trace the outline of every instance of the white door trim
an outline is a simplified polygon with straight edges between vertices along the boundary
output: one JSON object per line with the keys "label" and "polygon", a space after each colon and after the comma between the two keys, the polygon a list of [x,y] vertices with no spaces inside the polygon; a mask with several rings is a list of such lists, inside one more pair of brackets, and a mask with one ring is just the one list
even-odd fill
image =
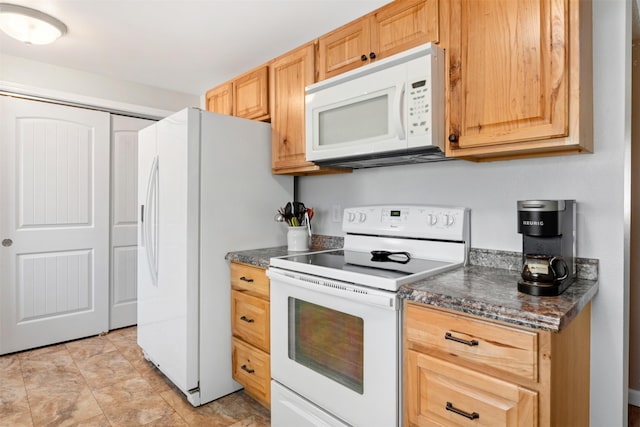
{"label": "white door trim", "polygon": [[157,120],[171,115],[174,112],[154,108],[88,96],[21,84],[0,80],[0,93],[20,95],[20,96],[43,101],[54,101],[75,107],[97,109],[115,114],[132,115],[137,117]]}

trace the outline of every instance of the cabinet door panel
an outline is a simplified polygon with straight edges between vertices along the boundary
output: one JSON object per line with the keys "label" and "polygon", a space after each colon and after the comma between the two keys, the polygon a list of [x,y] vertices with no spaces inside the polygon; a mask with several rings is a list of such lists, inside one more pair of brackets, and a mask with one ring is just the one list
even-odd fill
{"label": "cabinet door panel", "polygon": [[246,292],[251,295],[268,299],[270,295],[270,283],[265,271],[265,269],[233,262],[230,265],[230,276],[232,289]]}
{"label": "cabinet door panel", "polygon": [[307,45],[273,61],[270,66],[270,71],[272,130],[272,168],[277,169],[282,169],[306,166],[314,167],[314,164],[305,160],[305,87],[314,82],[314,45]]}
{"label": "cabinet door panel", "polygon": [[462,360],[484,365],[490,367],[534,381],[538,380],[538,337],[536,333],[521,330],[452,314],[447,314],[410,304],[406,306],[405,317],[405,336],[408,342],[433,349],[446,354],[454,355]]}
{"label": "cabinet door panel", "polygon": [[[318,45],[319,53],[318,58],[319,62],[318,67],[318,80],[322,80],[362,66],[369,63],[369,59],[368,55],[371,53],[369,17],[364,17],[340,28],[322,37],[318,41]],[[364,61],[362,59],[362,54],[366,57]]]}
{"label": "cabinet door panel", "polygon": [[245,391],[259,401],[265,407],[270,408],[270,358],[269,354],[253,347],[232,336],[232,372],[233,378],[245,387]]}
{"label": "cabinet door panel", "polygon": [[264,66],[253,71],[234,80],[233,85],[234,100],[233,104],[234,116],[250,119],[260,119],[264,118],[269,114],[268,103],[268,67]]}
{"label": "cabinet door panel", "polygon": [[206,94],[206,107],[207,111],[228,115],[232,115],[232,83],[226,83],[209,90]]}
{"label": "cabinet door panel", "polygon": [[231,295],[231,301],[232,329],[233,335],[243,339],[247,342],[260,348],[265,351],[270,351],[270,306],[269,302],[264,300],[238,291],[232,290]]}
{"label": "cabinet door panel", "polygon": [[564,136],[568,134],[568,47],[567,2],[563,0],[497,0],[489,2],[475,1],[453,1],[451,5],[450,90],[451,105],[450,114],[450,132],[458,136],[458,148],[464,148]]}
{"label": "cabinet door panel", "polygon": [[395,1],[372,15],[373,24],[371,26],[371,45],[378,59],[390,56],[413,47],[429,42],[438,43],[439,36],[438,0],[405,0],[403,1]]}
{"label": "cabinet door panel", "polygon": [[410,425],[432,425],[461,426],[473,424],[479,426],[537,426],[537,393],[507,382],[413,351],[408,351],[405,384],[405,396],[408,403],[408,421]]}

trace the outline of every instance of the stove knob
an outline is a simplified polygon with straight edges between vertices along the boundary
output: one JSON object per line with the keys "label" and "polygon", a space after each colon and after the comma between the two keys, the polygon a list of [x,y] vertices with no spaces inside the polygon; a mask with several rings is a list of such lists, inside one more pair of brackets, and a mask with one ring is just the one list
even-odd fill
{"label": "stove knob", "polygon": [[430,213],[428,216],[427,221],[429,225],[433,226],[437,224],[438,220],[437,215]]}
{"label": "stove knob", "polygon": [[360,214],[359,212],[359,221],[360,223],[364,223],[366,220],[366,214],[361,212]]}
{"label": "stove knob", "polygon": [[354,222],[356,217],[355,213],[351,212],[349,212],[347,218],[348,222]]}
{"label": "stove knob", "polygon": [[455,222],[455,217],[454,215],[446,214],[444,217],[446,226],[452,226]]}

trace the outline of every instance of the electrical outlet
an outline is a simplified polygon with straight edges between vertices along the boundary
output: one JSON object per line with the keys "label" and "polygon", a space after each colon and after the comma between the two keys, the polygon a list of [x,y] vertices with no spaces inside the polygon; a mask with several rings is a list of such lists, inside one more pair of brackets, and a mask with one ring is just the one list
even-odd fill
{"label": "electrical outlet", "polygon": [[338,223],[342,222],[342,210],[340,205],[332,205],[332,221],[336,223]]}

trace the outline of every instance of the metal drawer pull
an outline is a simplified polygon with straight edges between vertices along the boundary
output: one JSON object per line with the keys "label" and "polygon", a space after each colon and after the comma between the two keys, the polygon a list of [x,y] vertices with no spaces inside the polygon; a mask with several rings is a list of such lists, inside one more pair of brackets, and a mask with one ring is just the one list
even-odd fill
{"label": "metal drawer pull", "polygon": [[250,374],[252,374],[256,371],[253,369],[248,369],[246,365],[242,365],[241,368],[243,370]]}
{"label": "metal drawer pull", "polygon": [[479,419],[479,415],[476,411],[470,414],[459,409],[455,408],[451,402],[447,402],[446,405],[446,410],[462,416],[470,420],[471,420]]}
{"label": "metal drawer pull", "polygon": [[254,282],[254,280],[249,278],[247,278],[244,276],[240,277],[240,280],[243,281],[250,283]]}
{"label": "metal drawer pull", "polygon": [[479,345],[479,343],[476,339],[469,341],[470,340],[466,340],[456,337],[454,337],[450,332],[446,332],[445,334],[445,338],[446,340],[450,340],[470,346],[475,346]]}
{"label": "metal drawer pull", "polygon": [[254,321],[254,319],[250,319],[243,315],[243,316],[240,317],[240,319],[248,323],[253,323]]}

